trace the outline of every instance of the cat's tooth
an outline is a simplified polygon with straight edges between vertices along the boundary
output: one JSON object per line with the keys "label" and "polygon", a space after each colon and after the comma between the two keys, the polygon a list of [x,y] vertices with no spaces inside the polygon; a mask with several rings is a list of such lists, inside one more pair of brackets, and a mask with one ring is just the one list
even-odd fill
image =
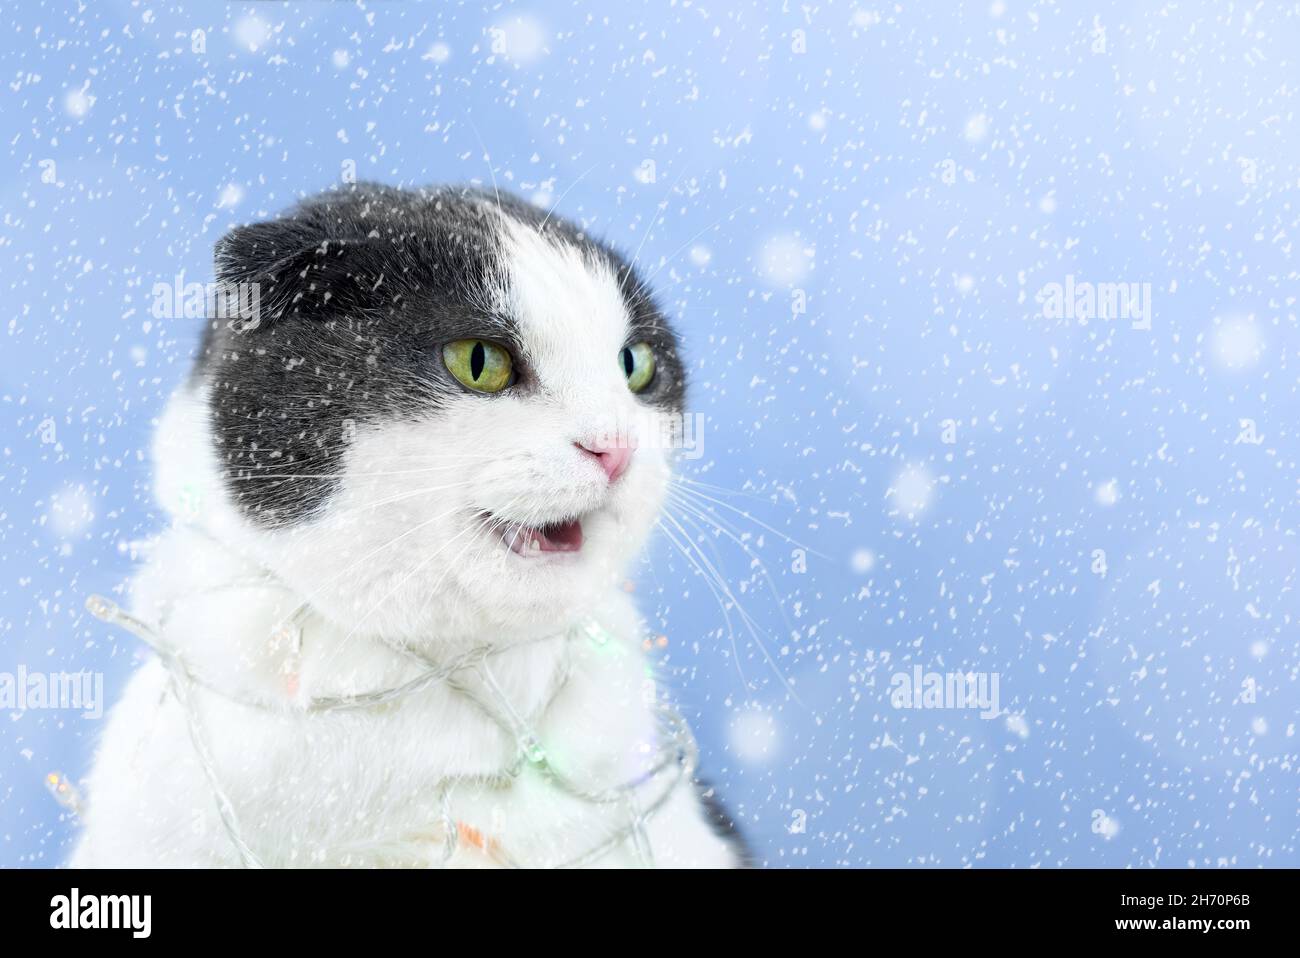
{"label": "cat's tooth", "polygon": [[539,552],[541,549],[540,539],[536,536],[532,536],[530,544],[530,550]]}

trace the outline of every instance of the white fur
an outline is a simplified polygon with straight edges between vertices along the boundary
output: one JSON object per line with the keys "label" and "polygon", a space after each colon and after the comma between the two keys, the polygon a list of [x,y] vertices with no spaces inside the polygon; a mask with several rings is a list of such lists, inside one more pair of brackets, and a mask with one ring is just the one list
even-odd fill
{"label": "white fur", "polygon": [[[596,787],[625,781],[649,760],[652,727],[640,622],[621,584],[627,563],[645,540],[665,495],[669,466],[661,449],[638,448],[624,477],[610,486],[596,462],[573,444],[638,409],[617,361],[628,323],[612,273],[508,223],[510,275],[502,278],[496,305],[518,318],[534,387],[516,397],[464,395],[426,421],[361,426],[352,442],[340,489],[322,515],[297,527],[269,532],[250,524],[234,508],[222,484],[211,443],[203,383],[174,396],[158,428],[155,449],[158,496],[175,521],[148,549],[148,561],[132,583],[132,608],[147,621],[175,603],[165,640],[181,649],[192,670],[223,690],[283,704],[277,711],[255,709],[200,688],[194,697],[218,770],[249,846],[270,866],[428,865],[442,856],[439,794],[452,780],[454,817],[491,836],[520,863],[558,863],[579,855],[626,821],[626,810],[573,800],[527,770],[506,789],[474,783],[512,766],[517,745],[463,694],[442,685],[377,710],[307,715],[295,708],[304,698],[388,688],[419,672],[404,648],[441,662],[473,647],[491,645],[493,674],[518,712],[533,717],[550,755],[570,774]],[[87,786],[86,829],[72,861],[76,866],[238,865],[163,666],[152,658],[138,670],[109,719]],[[655,861],[664,865],[735,865],[733,851],[710,828],[690,783],[682,785],[648,828]],[[578,554],[518,557],[477,519],[484,510],[535,523],[581,515],[586,542]],[[577,642],[569,679],[549,703],[569,626],[590,614],[614,637],[606,648]],[[277,624],[304,600],[312,607],[300,659],[271,637]],[[270,569],[280,585],[204,591]],[[462,845],[452,864],[488,864],[480,850]],[[631,849],[621,846],[598,864],[634,864]]]}

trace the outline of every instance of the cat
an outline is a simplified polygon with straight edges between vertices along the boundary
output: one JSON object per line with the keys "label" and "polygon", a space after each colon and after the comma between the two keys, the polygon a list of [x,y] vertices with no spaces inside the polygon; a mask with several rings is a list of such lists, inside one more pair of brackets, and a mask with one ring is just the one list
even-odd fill
{"label": "cat", "polygon": [[646,423],[683,412],[686,372],[678,338],[630,263],[576,225],[496,190],[456,187],[411,189],[359,183],[306,199],[278,218],[233,228],[214,249],[217,284],[255,292],[236,301],[258,307],[209,319],[192,375],[165,406],[154,440],[156,493],[172,525],[148,545],[130,589],[130,609],[166,654],[145,660],[112,710],[90,772],[73,866],[599,866],[738,867],[752,856],[710,789],[695,780],[689,731],[665,711],[653,680],[625,570],[652,530],[670,482],[671,454]]}

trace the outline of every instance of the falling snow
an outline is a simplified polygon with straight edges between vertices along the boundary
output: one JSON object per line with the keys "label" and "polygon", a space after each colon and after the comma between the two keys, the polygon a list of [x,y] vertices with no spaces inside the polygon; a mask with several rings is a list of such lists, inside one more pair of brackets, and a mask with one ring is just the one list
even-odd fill
{"label": "falling snow", "polygon": [[[741,3],[573,4],[61,4],[33,0],[7,9],[4,130],[7,159],[0,243],[7,308],[0,326],[0,674],[26,667],[102,672],[115,699],[142,650],[83,614],[85,595],[119,589],[162,520],[150,487],[153,420],[187,373],[200,322],[153,312],[155,283],[211,282],[213,243],[233,224],[272,215],[303,195],[355,180],[499,185],[568,216],[633,256],[686,341],[692,412],[704,416],[703,456],[680,463],[710,517],[683,517],[693,553],[656,538],[631,585],[656,636],[647,646],[702,744],[704,772],[768,865],[1300,866],[1296,717],[1300,693],[1300,442],[1297,240],[1300,229],[1300,124],[1295,123],[1300,14],[1281,5],[1045,2],[775,5]],[[48,771],[84,775],[99,727],[74,715],[28,710],[0,723],[0,866],[62,862],[76,824],[44,791]],[[890,681],[917,668],[956,689],[964,675],[998,676],[998,714],[951,704],[894,707]],[[1067,283],[1076,297],[1065,312],[1044,309],[1045,291]],[[1121,310],[1148,284],[1146,316]]]}

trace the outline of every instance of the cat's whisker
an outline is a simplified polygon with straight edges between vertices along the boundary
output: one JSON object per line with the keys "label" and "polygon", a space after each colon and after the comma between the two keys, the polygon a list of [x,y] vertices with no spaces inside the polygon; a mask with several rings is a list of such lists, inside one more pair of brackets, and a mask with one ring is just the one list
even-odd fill
{"label": "cat's whisker", "polygon": [[327,587],[332,585],[341,578],[382,552],[409,536],[414,534],[434,523],[441,520],[454,513],[460,508],[459,506],[441,514],[434,516],[415,525],[386,541],[382,544],[329,577],[307,597],[306,603],[311,604],[324,592]]}
{"label": "cat's whisker", "polygon": [[[489,534],[484,537],[474,558],[475,562],[487,551],[495,546],[498,530],[508,528],[512,521],[495,516],[490,517],[484,527]],[[448,562],[444,572],[429,590],[421,609],[427,609],[434,596],[438,595],[442,584],[450,573],[475,543],[473,539],[460,550],[454,560]],[[517,496],[508,502],[500,511],[511,512],[522,500],[523,496]],[[501,556],[501,562],[506,561],[509,552]],[[516,529],[516,537],[524,526],[520,525]],[[511,544],[513,548],[513,538]]]}
{"label": "cat's whisker", "polygon": [[[691,489],[670,486],[667,492],[667,500],[682,509],[688,510],[700,520],[712,526],[742,549],[763,577],[778,606],[782,619],[788,630],[794,630],[786,611],[784,598],[772,577],[766,565],[749,547],[745,539],[752,534],[741,530],[733,523],[720,516]],[[806,551],[807,547],[794,543]]]}
{"label": "cat's whisker", "polygon": [[467,115],[465,119],[467,123],[473,131],[483,153],[483,159],[489,171],[497,207],[499,213],[504,216],[499,189],[498,188],[494,170],[491,164],[490,155],[482,138],[472,120]]}
{"label": "cat's whisker", "polygon": [[695,489],[684,487],[679,487],[681,491],[722,507],[758,525],[788,542],[800,548],[824,558],[829,559],[827,555],[793,538],[787,534],[771,526],[747,512],[723,501],[707,495]]}
{"label": "cat's whisker", "polygon": [[726,487],[677,474],[673,474],[671,478],[674,483],[688,486],[695,488],[705,489],[720,495],[739,496],[759,502],[772,503],[771,499],[749,490],[741,489],[733,489]]}
{"label": "cat's whisker", "polygon": [[[739,536],[717,524],[715,519],[687,502],[675,499],[669,499],[679,508],[684,510],[680,518],[707,539],[708,531],[686,513],[693,513],[699,520],[712,526],[716,530],[726,536],[742,549],[751,562],[751,570],[756,569],[766,584],[788,633],[794,633],[794,628],[786,611],[785,598],[781,592],[766,565],[748,546]],[[720,557],[717,565],[722,565]]]}
{"label": "cat's whisker", "polygon": [[[667,500],[679,503],[689,503],[694,508],[699,510],[707,515],[711,521],[739,536],[747,537],[756,535],[756,533],[742,530],[733,522],[719,515],[703,500],[692,495],[692,490],[676,487],[670,484],[666,491]],[[761,530],[757,535],[762,535]]]}
{"label": "cat's whisker", "polygon": [[702,563],[713,575],[719,587],[734,604],[741,619],[746,625],[752,638],[775,675],[790,696],[802,705],[802,701],[788,681],[767,648],[766,644],[758,633],[761,628],[748,612],[710,560],[691,540],[688,532],[669,511],[665,510],[664,516],[678,529],[689,545],[694,548]]}
{"label": "cat's whisker", "polygon": [[[405,491],[388,498],[360,505],[342,508],[335,507],[331,514],[331,519],[339,517],[352,516],[405,500],[434,493],[474,487],[478,482],[471,478],[461,482]],[[301,540],[310,541],[313,537],[330,535],[337,526],[326,524],[321,526],[304,528],[298,527],[295,531]],[[475,465],[486,462],[508,463],[511,457],[474,456],[459,463],[451,463],[445,468],[463,470],[468,465]],[[401,474],[395,473],[360,472],[356,474],[355,479]],[[408,470],[404,474],[414,474],[446,470],[440,469]]]}
{"label": "cat's whisker", "polygon": [[[718,585],[725,596],[731,600],[738,614],[749,629],[762,628],[743,605],[730,587],[720,567],[720,555],[717,563],[710,561],[703,551],[701,547],[670,511],[665,509],[664,515],[673,523],[705,566],[707,572]],[[709,547],[718,556],[714,544],[710,541]],[[709,538],[701,532],[701,537]]]}
{"label": "cat's whisker", "polygon": [[[439,590],[446,579],[467,553],[476,543],[472,538],[460,551],[454,559],[446,563],[446,567],[443,573],[428,591],[422,609],[427,609],[434,597],[439,594]],[[483,537],[483,541],[478,543],[479,548],[474,557],[475,562],[489,549],[495,547],[495,534],[498,528],[504,524],[501,520],[492,519],[487,523],[486,530],[489,534]],[[512,508],[518,502],[517,498],[507,505],[507,509]]]}
{"label": "cat's whisker", "polygon": [[748,551],[747,541],[762,534],[742,530],[733,522],[717,514],[712,507],[693,495],[691,490],[670,487],[666,492],[667,500],[688,509],[732,540],[749,554],[758,563],[758,557]]}
{"label": "cat's whisker", "polygon": [[335,535],[341,526],[347,524],[337,520],[352,518],[386,506],[440,492],[473,487],[471,480],[460,483],[409,490],[382,500],[346,507],[334,507],[329,514],[327,521],[320,525],[294,527],[292,534],[296,543],[311,543],[317,539]]}
{"label": "cat's whisker", "polygon": [[[650,225],[645,232],[630,261],[628,268],[620,279],[619,284],[620,291],[626,293],[625,285],[627,277],[635,275],[635,270],[640,254],[667,207],[669,198],[687,171],[683,167],[683,170],[669,187],[660,201],[656,206],[656,213]],[[635,292],[627,297],[630,302],[635,300]]]}
{"label": "cat's whisker", "polygon": [[575,187],[591,172],[601,164],[598,162],[590,167],[577,177],[557,200],[552,204],[545,217],[537,229],[538,233],[541,234],[557,208]]}
{"label": "cat's whisker", "polygon": [[[326,473],[274,474],[230,475],[224,477],[224,481],[233,482],[260,481],[276,481],[283,482],[299,480],[312,480],[337,481],[344,477],[341,472],[336,474]],[[452,464],[446,466],[407,470],[385,471],[358,471],[354,473],[355,478],[388,477],[402,475],[413,475],[447,471],[464,468],[464,465]],[[263,467],[253,467],[259,469]]]}
{"label": "cat's whisker", "polygon": [[455,542],[476,528],[473,523],[468,523],[464,529],[447,540],[438,548],[408,571],[386,594],[355,622],[349,631],[334,649],[334,654],[340,653],[360,631],[363,625],[399,591],[417,574]]}
{"label": "cat's whisker", "polygon": [[275,524],[273,528],[289,532],[297,544],[308,543],[335,535],[341,527],[348,523],[340,520],[350,520],[360,515],[398,503],[434,494],[469,488],[475,484],[467,480],[457,483],[407,490],[384,499],[348,506],[332,506],[324,522],[316,524],[303,525],[288,523]]}
{"label": "cat's whisker", "polygon": [[657,275],[683,251],[705,233],[715,228],[728,218],[732,216],[747,204],[741,203],[703,229],[692,235],[689,239],[670,254],[651,275],[641,280],[629,295],[629,299],[634,301],[636,296],[640,295],[649,288],[650,284]]}
{"label": "cat's whisker", "polygon": [[[351,467],[369,475],[406,474],[445,468],[457,468],[464,464],[493,461],[491,456],[440,452],[427,454],[411,453],[378,454],[367,452],[364,461],[349,463]],[[299,467],[303,464],[299,460],[281,462],[275,460],[253,464],[226,464],[225,476],[244,471],[263,473],[270,473],[269,478],[279,478],[275,470]],[[415,469],[386,472],[371,470],[370,465],[375,462],[391,460],[406,462],[421,459],[433,459],[438,461],[439,466],[425,466]],[[340,446],[337,451],[331,451],[325,454],[325,461],[342,463],[347,457],[348,448]],[[331,474],[321,474],[318,478],[332,478]]]}
{"label": "cat's whisker", "polygon": [[[669,501],[694,515],[697,519],[710,525],[741,548],[764,578],[784,617],[785,600],[777,588],[766,565],[741,537],[721,519],[706,509],[692,503],[670,489]],[[786,625],[790,626],[787,618]]]}
{"label": "cat's whisker", "polygon": [[[355,624],[339,645],[338,650],[342,649],[359,631],[362,625],[416,575],[454,543],[467,534],[482,528],[481,524],[471,521],[462,530],[451,537],[402,577],[392,589],[377,603],[368,610]],[[438,594],[438,589],[463,555],[474,543],[472,539],[460,551],[455,559],[446,563],[446,571],[426,593],[429,598]],[[507,504],[502,511],[510,511],[523,497],[516,497]]]}
{"label": "cat's whisker", "polygon": [[752,687],[745,674],[729,611],[722,597],[708,576],[687,548],[680,543],[661,518],[656,518],[656,524],[677,550],[701,578],[716,600],[723,615],[727,630],[727,634],[732,650],[732,654],[741,682],[746,691],[751,691]]}

